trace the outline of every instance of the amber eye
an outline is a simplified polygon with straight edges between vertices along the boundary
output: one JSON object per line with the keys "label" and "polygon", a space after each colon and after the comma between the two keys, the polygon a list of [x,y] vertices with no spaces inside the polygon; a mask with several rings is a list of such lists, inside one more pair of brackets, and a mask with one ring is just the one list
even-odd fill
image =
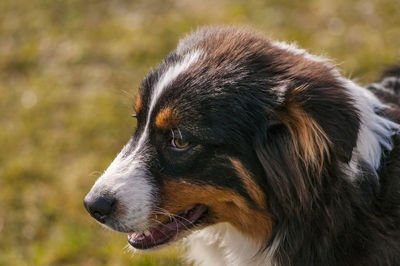
{"label": "amber eye", "polygon": [[189,142],[185,142],[181,140],[177,139],[172,139],[171,144],[174,148],[181,149],[182,149],[186,148],[189,144]]}

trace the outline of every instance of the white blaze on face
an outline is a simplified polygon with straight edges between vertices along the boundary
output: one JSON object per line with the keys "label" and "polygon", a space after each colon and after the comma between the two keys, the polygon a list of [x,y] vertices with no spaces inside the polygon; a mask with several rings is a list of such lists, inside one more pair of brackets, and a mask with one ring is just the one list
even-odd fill
{"label": "white blaze on face", "polygon": [[145,126],[136,143],[131,139],[114,160],[102,176],[98,179],[89,193],[93,197],[98,197],[102,195],[112,195],[118,202],[118,206],[121,210],[118,215],[112,219],[118,222],[118,227],[125,230],[136,231],[142,231],[147,229],[147,221],[152,209],[155,196],[156,189],[152,183],[151,176],[147,167],[149,157],[148,152],[150,124],[150,119],[154,108],[162,94],[171,82],[198,60],[201,55],[201,51],[195,50],[185,55],[182,60],[171,66],[161,75],[158,81],[153,88]]}

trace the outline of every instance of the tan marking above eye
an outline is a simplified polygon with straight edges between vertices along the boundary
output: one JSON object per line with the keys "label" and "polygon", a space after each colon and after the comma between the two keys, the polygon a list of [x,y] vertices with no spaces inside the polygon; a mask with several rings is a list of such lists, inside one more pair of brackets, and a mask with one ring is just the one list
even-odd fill
{"label": "tan marking above eye", "polygon": [[174,112],[171,107],[168,107],[161,109],[159,113],[157,114],[155,122],[156,127],[162,130],[169,130],[175,127],[177,127],[176,126],[178,122],[178,117],[175,110]]}
{"label": "tan marking above eye", "polygon": [[141,96],[142,95],[138,94],[136,100],[135,109],[136,115],[139,114],[141,107],[142,103],[141,100]]}

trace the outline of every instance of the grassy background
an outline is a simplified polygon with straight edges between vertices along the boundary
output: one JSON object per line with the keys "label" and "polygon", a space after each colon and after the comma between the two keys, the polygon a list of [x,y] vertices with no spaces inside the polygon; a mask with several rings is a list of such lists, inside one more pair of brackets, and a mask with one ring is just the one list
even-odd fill
{"label": "grassy background", "polygon": [[209,0],[202,1],[156,0],[129,1],[113,0],[0,0],[0,265],[173,265],[182,264],[177,246],[150,254],[133,254],[125,250],[126,236],[103,229],[84,211],[82,200],[95,180],[107,166],[133,132],[135,121],[130,116],[136,89],[144,75],[176,45],[177,40],[196,27],[207,24],[230,24],[249,25],[276,39],[294,41],[314,53],[334,58],[346,76],[355,77],[364,83],[374,80],[382,69],[400,60],[400,4],[398,0],[362,0],[358,1],[340,0],[274,0],[266,1],[244,0],[223,1]]}

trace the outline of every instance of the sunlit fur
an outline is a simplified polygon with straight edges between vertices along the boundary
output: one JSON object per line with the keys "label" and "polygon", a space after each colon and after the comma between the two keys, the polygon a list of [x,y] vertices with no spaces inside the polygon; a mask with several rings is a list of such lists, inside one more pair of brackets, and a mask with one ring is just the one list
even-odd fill
{"label": "sunlit fur", "polygon": [[[207,207],[207,211],[196,221],[193,228],[181,234],[186,240],[188,259],[198,265],[395,265],[400,261],[400,138],[398,134],[400,118],[400,70],[393,70],[386,73],[382,81],[372,84],[367,89],[343,77],[330,61],[310,54],[294,45],[267,40],[259,34],[244,28],[228,27],[205,27],[184,38],[175,50],[153,71],[142,82],[135,106],[139,126],[132,138],[90,191],[89,197],[109,196],[116,200],[116,209],[104,223],[111,228],[123,232],[140,232],[172,219],[189,207],[200,204]],[[186,144],[180,148],[173,145],[175,138]]]}

